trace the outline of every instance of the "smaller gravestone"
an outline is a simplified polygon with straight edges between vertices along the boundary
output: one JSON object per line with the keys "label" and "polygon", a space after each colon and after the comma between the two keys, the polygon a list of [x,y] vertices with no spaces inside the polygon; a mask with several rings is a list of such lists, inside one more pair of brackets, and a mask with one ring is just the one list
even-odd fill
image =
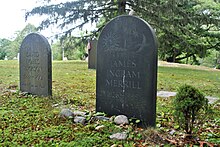
{"label": "smaller gravestone", "polygon": [[51,49],[49,44],[46,38],[43,36],[39,34],[35,33],[31,33],[25,37],[21,45],[20,50],[20,55],[19,59],[20,67],[20,90],[24,92],[29,92],[27,93],[35,94],[41,96],[48,96],[52,95],[52,76],[51,55]]}
{"label": "smaller gravestone", "polygon": [[4,60],[8,60],[8,58],[9,57],[5,56]]}
{"label": "smaller gravestone", "polygon": [[92,40],[88,42],[88,47],[87,45],[88,51],[88,68],[91,69],[96,69],[96,60],[97,56],[96,58],[96,52],[97,40]]}

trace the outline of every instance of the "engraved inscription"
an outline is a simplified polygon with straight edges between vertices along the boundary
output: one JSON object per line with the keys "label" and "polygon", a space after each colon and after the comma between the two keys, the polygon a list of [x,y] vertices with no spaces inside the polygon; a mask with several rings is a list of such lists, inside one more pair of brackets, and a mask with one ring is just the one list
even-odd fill
{"label": "engraved inscription", "polygon": [[[40,62],[40,55],[38,51],[34,51],[30,49],[27,48],[25,53],[23,53],[27,56],[26,57],[25,63],[26,61],[24,68],[26,70],[26,74],[24,76],[25,79],[30,79],[30,84],[31,88],[45,88],[45,85],[43,83],[44,78],[41,74],[42,68],[42,66]],[[22,84],[28,86],[27,82]]]}
{"label": "engraved inscription", "polygon": [[110,51],[110,50],[119,48],[120,44],[119,46],[119,40],[118,36],[114,33],[111,33],[110,31],[110,33],[106,35],[103,39],[103,47],[105,50],[106,51]]}
{"label": "engraved inscription", "polygon": [[140,78],[140,72],[130,71],[126,70],[122,70],[118,69],[119,70],[109,70],[108,73],[109,73],[109,77],[115,78],[113,77],[120,78],[124,77],[131,78]]}
{"label": "engraved inscription", "polygon": [[110,80],[106,79],[106,85],[105,86],[115,87],[122,88],[126,88],[137,89],[141,89],[140,84],[138,81],[131,81],[123,80],[125,81],[121,80]]}
{"label": "engraved inscription", "polygon": [[136,65],[135,61],[129,60],[122,60],[124,61],[120,60],[116,60],[112,61],[112,67],[121,68],[119,67],[132,68],[136,67]]}
{"label": "engraved inscription", "polygon": [[126,89],[133,89],[140,90],[141,88],[140,81],[141,77],[141,73],[136,69],[137,67],[136,59],[135,61],[134,58],[136,56],[132,56],[130,57],[125,54],[119,54],[117,55],[113,55],[113,57],[115,57],[111,63],[111,68],[107,69],[106,71],[107,79],[105,79],[105,86],[108,87],[118,88],[122,88],[122,90],[124,93]]}

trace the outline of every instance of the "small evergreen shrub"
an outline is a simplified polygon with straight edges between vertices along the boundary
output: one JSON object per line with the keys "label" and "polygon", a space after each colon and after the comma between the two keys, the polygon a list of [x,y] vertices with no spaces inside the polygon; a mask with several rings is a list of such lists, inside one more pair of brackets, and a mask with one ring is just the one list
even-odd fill
{"label": "small evergreen shrub", "polygon": [[198,119],[200,114],[208,109],[208,101],[200,91],[192,86],[188,85],[184,85],[180,87],[179,88],[177,94],[173,102],[174,108],[174,117],[175,119],[178,123],[180,127],[181,128],[185,130],[187,134],[192,134],[192,133],[194,126],[195,121]]}

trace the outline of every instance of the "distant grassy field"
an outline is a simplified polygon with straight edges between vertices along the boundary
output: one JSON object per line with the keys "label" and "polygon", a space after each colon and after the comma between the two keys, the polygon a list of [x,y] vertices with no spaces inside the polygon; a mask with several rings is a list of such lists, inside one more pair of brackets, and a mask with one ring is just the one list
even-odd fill
{"label": "distant grassy field", "polygon": [[[158,66],[158,76],[157,89],[160,90],[172,91],[176,91],[179,86],[183,84],[189,84],[194,86],[202,91],[206,95],[220,97],[220,71],[216,70],[199,69],[196,65],[194,70],[193,65],[188,68],[184,66],[182,67],[176,67]],[[59,90],[66,91],[66,93],[72,93],[76,92],[83,94],[83,96],[86,92],[89,97],[95,97],[95,70],[88,70],[86,62],[82,61],[68,61],[64,62],[60,61],[53,61],[53,75],[52,73],[53,80],[53,92],[56,96]],[[0,61],[0,88],[6,88],[9,86],[14,86],[18,85],[19,81],[19,76],[18,61]]]}
{"label": "distant grassy field", "polygon": [[[172,116],[172,108],[171,99],[157,98],[157,129],[150,134],[145,130],[140,129],[133,126],[124,126],[120,127],[112,123],[102,121],[94,122],[88,122],[86,126],[74,124],[69,120],[59,119],[58,114],[62,108],[69,108],[88,112],[89,117],[95,114],[95,87],[96,75],[95,70],[87,69],[87,63],[83,61],[53,61],[53,96],[45,98],[29,95],[25,95],[19,94],[19,91],[14,93],[10,92],[6,92],[6,89],[13,89],[18,90],[19,78],[18,61],[0,61],[0,146],[83,146],[118,146],[122,145],[127,147],[140,145],[151,146],[167,144],[173,144],[166,138],[172,138],[178,142],[181,140],[182,132],[175,123]],[[189,84],[198,88],[206,95],[220,97],[220,71],[201,69],[191,67],[176,67],[158,66],[158,90],[176,91],[179,86],[183,84]],[[200,139],[217,144],[220,135],[219,133],[220,119],[219,114],[220,106],[217,104],[213,106],[212,115],[208,115],[208,119],[197,134]],[[124,141],[111,140],[109,137],[112,133],[121,132],[123,131],[129,132],[128,139]],[[104,125],[103,130],[96,130],[95,127]],[[168,133],[173,130],[177,132],[172,136]],[[165,142],[160,138],[164,138]]]}
{"label": "distant grassy field", "polygon": [[201,70],[189,68],[171,67],[166,67],[160,66],[158,69],[158,90],[165,90],[172,91],[176,91],[179,86],[183,84],[187,84],[192,85],[199,89],[201,91],[206,95],[220,97],[220,71],[206,70]]}

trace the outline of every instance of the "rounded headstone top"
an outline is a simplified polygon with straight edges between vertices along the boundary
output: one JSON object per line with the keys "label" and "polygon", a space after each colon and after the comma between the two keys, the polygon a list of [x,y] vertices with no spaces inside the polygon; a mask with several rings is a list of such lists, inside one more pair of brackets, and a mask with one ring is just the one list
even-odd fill
{"label": "rounded headstone top", "polygon": [[150,49],[155,48],[157,48],[157,43],[155,33],[153,29],[151,27],[146,21],[135,16],[127,15],[123,15],[115,18],[108,23],[107,24],[103,29],[99,37],[98,49],[100,49],[104,51],[105,52],[117,51],[118,52],[131,52],[137,54],[142,54],[145,50],[150,56],[149,50],[146,50],[146,48]]}
{"label": "rounded headstone top", "polygon": [[47,52],[51,52],[50,44],[49,43],[47,39],[42,35],[38,33],[31,33],[27,35],[24,39],[21,44],[20,50],[22,49],[23,45],[28,46],[26,45],[31,46],[35,46],[36,44],[40,45],[43,44],[45,48],[46,45],[47,51]]}

